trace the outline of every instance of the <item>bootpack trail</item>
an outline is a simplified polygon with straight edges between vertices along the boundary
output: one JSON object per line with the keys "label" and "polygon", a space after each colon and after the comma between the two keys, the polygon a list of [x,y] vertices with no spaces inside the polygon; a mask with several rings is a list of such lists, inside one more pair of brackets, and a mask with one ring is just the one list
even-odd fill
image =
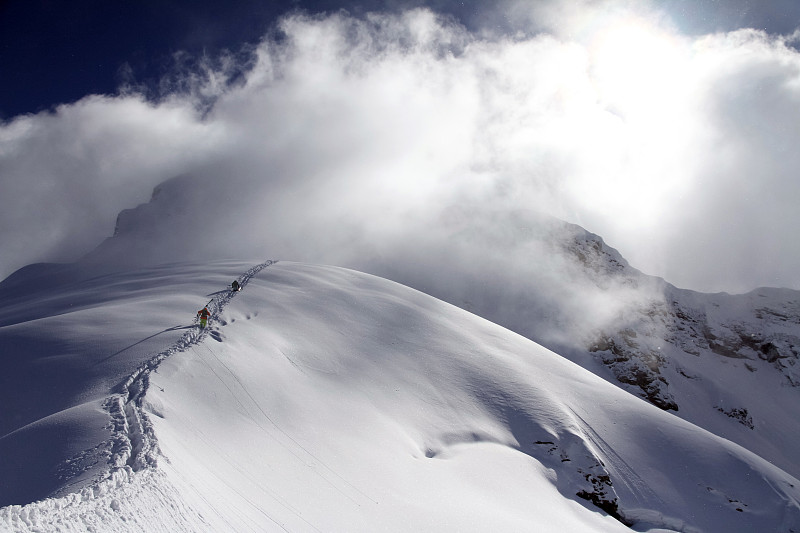
{"label": "bootpack trail", "polygon": [[[202,343],[209,335],[214,336],[211,325],[218,320],[224,308],[238,292],[244,289],[251,278],[263,269],[278,261],[267,261],[250,269],[237,279],[239,287],[234,290],[223,290],[213,294],[206,306],[210,314],[206,328],[193,328],[166,349],[156,354],[118,385],[114,394],[106,400],[105,407],[111,415],[114,425],[110,476],[155,469],[158,465],[158,458],[161,454],[154,428],[145,411],[145,396],[150,386],[150,375],[168,357]],[[357,507],[361,507],[360,500],[377,505],[377,501],[349,481],[279,426],[251,394],[237,376],[214,352],[208,345],[203,345],[205,349],[228,373],[235,381],[251,403],[278,434],[271,431],[251,415],[251,420],[299,462],[309,468],[328,486]],[[277,493],[267,488],[267,493],[280,506],[302,523],[303,527],[318,532],[322,531],[303,516],[303,512]],[[243,498],[280,530],[289,531],[281,520],[266,513],[246,497]],[[228,386],[220,375],[209,366],[218,379]],[[234,390],[228,389],[235,397]],[[205,365],[210,364],[201,358]]]}
{"label": "bootpack trail", "polygon": [[[143,409],[143,402],[150,383],[150,375],[167,358],[202,342],[209,335],[210,327],[200,328],[192,328],[177,341],[165,349],[157,353],[113,389],[113,394],[103,404],[112,419],[113,428],[111,440],[112,446],[110,465],[110,475],[121,469],[129,469],[135,472],[145,468],[157,466],[158,449],[157,442],[153,427]],[[213,294],[211,299],[205,306],[210,312],[208,326],[216,321],[225,307],[239,291],[225,290]],[[240,290],[244,288],[252,277],[278,261],[268,260],[249,269],[237,279]]]}

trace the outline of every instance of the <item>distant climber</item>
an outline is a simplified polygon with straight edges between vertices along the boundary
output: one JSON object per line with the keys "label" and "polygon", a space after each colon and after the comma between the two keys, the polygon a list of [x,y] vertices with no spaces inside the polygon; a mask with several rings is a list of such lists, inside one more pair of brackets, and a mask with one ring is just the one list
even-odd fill
{"label": "distant climber", "polygon": [[238,281],[236,280],[234,280],[231,285],[232,287],[232,291],[237,292],[241,290],[241,287]]}
{"label": "distant climber", "polygon": [[206,327],[207,326],[207,322],[210,315],[210,313],[207,308],[208,307],[204,307],[202,310],[198,311],[197,315],[200,317],[200,327],[201,329]]}

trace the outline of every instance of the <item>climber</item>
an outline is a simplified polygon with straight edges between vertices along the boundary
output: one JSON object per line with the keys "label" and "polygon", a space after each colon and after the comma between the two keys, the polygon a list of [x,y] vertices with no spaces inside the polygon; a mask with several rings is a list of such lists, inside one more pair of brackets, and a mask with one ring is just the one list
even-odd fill
{"label": "climber", "polygon": [[208,307],[204,307],[202,310],[198,311],[197,315],[200,317],[200,327],[201,329],[206,327],[207,326],[207,322],[210,315],[210,313],[207,308]]}
{"label": "climber", "polygon": [[234,280],[231,285],[232,287],[232,291],[236,292],[241,290],[241,287],[238,281],[236,280]]}

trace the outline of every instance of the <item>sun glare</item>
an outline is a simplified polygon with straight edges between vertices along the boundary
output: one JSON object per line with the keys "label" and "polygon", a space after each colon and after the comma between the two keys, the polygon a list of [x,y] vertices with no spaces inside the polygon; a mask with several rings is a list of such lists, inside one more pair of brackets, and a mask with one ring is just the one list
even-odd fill
{"label": "sun glare", "polygon": [[593,198],[616,212],[627,223],[645,225],[656,223],[664,198],[675,193],[681,178],[674,164],[684,149],[685,132],[692,120],[690,113],[691,84],[687,83],[690,58],[688,47],[672,34],[646,21],[634,18],[623,18],[593,29],[590,38],[585,42],[590,62],[589,73],[596,92],[597,104],[616,120],[612,133],[598,140],[606,154],[600,161],[607,163],[604,168],[589,169],[591,188],[597,190]]}
{"label": "sun glare", "polygon": [[674,96],[682,93],[682,71],[684,63],[683,49],[674,37],[659,29],[635,20],[616,23],[600,31],[591,44],[591,51],[593,69],[592,73],[602,98],[622,110],[641,111],[647,109],[654,111],[673,100]]}

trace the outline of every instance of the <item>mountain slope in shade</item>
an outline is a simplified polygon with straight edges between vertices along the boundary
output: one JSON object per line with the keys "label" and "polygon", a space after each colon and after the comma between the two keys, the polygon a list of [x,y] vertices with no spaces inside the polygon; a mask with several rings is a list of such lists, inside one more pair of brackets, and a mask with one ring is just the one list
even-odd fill
{"label": "mountain slope in shade", "polygon": [[[343,269],[282,262],[262,269],[239,263],[165,266],[55,284],[48,288],[49,310],[0,328],[0,335],[13,328],[17,360],[50,357],[33,338],[36,333],[80,346],[70,354],[49,360],[73,386],[58,405],[40,405],[30,421],[0,439],[59,438],[40,429],[69,427],[83,437],[64,458],[65,465],[104,449],[106,462],[62,480],[62,490],[83,479],[84,489],[52,500],[0,509],[0,525],[11,530],[183,531],[214,530],[317,531],[502,530],[625,531],[629,525],[636,531],[797,531],[800,527],[800,481],[748,451],[644,402],[527,339],[448,304],[390,281]],[[196,307],[207,302],[214,314],[208,330],[188,327]],[[246,285],[240,294],[224,289],[237,276]],[[129,313],[137,309],[146,320],[130,322]],[[84,323],[83,335],[67,335]]]}

